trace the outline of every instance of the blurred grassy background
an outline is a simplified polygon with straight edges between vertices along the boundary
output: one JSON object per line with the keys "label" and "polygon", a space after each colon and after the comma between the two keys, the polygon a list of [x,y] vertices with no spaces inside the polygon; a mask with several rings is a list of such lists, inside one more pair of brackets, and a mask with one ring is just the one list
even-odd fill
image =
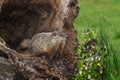
{"label": "blurred grassy background", "polygon": [[80,42],[81,36],[85,29],[90,29],[96,32],[97,31],[99,32],[99,36],[98,37],[100,43],[101,41],[101,45],[106,44],[107,48],[107,55],[104,60],[105,70],[105,74],[103,74],[103,79],[106,80],[120,80],[120,48],[120,0],[78,0],[80,5],[80,12],[74,23],[75,27],[78,32],[78,38]]}

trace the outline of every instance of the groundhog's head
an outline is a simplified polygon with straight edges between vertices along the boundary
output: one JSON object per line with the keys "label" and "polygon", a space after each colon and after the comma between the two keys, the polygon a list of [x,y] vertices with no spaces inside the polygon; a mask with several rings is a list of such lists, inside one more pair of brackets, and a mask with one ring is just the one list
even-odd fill
{"label": "groundhog's head", "polygon": [[52,42],[55,44],[59,44],[64,42],[65,43],[68,37],[68,35],[67,34],[63,32],[59,33],[54,32],[50,34],[53,36],[51,37],[53,37],[51,41]]}

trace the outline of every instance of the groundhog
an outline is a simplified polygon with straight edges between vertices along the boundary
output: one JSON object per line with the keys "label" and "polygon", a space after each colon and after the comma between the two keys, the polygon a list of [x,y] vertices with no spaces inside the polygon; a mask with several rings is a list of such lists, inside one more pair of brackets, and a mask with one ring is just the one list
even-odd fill
{"label": "groundhog", "polygon": [[31,40],[27,39],[23,41],[20,45],[21,48],[26,48],[30,49],[30,50],[33,54],[34,55],[40,55],[45,54],[46,56],[46,53],[48,57],[52,60],[54,56],[56,53],[60,53],[62,55],[65,45],[66,41],[68,37],[67,34],[63,33],[64,32],[59,33],[53,32],[46,32],[48,33],[42,32],[44,33],[37,33],[37,34],[33,36]]}

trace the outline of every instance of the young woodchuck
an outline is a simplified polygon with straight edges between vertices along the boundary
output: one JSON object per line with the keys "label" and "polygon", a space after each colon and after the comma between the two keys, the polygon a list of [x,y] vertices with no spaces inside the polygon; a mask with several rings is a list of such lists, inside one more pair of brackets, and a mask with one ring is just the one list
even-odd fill
{"label": "young woodchuck", "polygon": [[62,54],[64,49],[67,38],[68,37],[67,34],[63,33],[64,32],[59,33],[53,32],[46,32],[48,33],[42,32],[44,33],[39,33],[33,36],[31,40],[25,39],[27,40],[25,40],[19,45],[23,48],[29,48],[30,50],[33,54],[34,55],[43,55],[41,54],[45,55],[44,54],[46,55],[52,60],[55,54],[58,53]]}

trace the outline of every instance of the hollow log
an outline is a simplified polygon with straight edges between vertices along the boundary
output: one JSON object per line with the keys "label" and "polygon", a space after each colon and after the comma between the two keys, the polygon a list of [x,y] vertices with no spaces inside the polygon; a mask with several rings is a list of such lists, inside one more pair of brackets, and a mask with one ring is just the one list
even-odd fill
{"label": "hollow log", "polygon": [[0,72],[0,80],[69,80],[73,78],[76,71],[75,72],[77,61],[77,59],[76,52],[78,44],[77,37],[77,33],[75,29],[74,28],[73,22],[77,15],[79,11],[78,1],[76,0],[0,0],[0,70],[3,72]]}

